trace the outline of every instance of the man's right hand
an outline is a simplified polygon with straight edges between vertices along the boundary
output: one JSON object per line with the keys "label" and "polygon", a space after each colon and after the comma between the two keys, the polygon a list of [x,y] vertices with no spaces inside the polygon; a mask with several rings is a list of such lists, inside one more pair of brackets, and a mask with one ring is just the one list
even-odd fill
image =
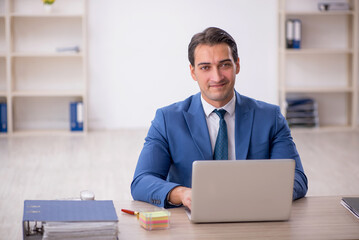
{"label": "man's right hand", "polygon": [[178,205],[182,204],[190,209],[191,209],[191,188],[184,187],[182,186],[177,186],[179,187],[175,187],[170,193],[169,200],[172,204]]}

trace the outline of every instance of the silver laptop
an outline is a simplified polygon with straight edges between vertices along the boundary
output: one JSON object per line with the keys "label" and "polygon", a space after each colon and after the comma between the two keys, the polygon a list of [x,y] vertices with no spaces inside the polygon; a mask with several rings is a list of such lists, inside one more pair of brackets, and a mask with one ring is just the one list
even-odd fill
{"label": "silver laptop", "polygon": [[268,160],[221,160],[196,161],[193,163],[192,178],[192,196],[191,211],[186,210],[191,222],[197,223],[206,222],[229,222],[252,221],[275,221],[288,220],[291,212],[295,165],[295,161],[290,159]]}

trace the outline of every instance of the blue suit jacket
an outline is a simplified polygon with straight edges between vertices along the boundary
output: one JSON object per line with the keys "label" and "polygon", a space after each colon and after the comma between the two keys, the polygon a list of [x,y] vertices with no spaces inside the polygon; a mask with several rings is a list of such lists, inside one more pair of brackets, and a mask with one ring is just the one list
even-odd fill
{"label": "blue suit jacket", "polygon": [[[177,186],[191,187],[192,165],[193,161],[214,159],[205,116],[199,93],[185,100],[157,110],[156,115],[150,128],[138,161],[131,187],[131,192],[134,199],[151,203],[161,207],[170,207],[166,200],[168,192]],[[254,159],[282,159],[287,158],[296,160],[293,200],[305,196],[307,189],[307,179],[304,173],[300,158],[293,141],[287,123],[278,106],[272,105],[243,96],[235,92],[236,96],[235,119],[235,151],[237,160]]]}

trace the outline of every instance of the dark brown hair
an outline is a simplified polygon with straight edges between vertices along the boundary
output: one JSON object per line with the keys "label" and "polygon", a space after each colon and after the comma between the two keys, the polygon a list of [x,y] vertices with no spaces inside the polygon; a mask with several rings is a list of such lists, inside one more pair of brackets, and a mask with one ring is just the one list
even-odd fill
{"label": "dark brown hair", "polygon": [[192,66],[194,66],[194,54],[195,50],[198,45],[203,44],[212,46],[218,44],[225,43],[230,47],[232,54],[233,60],[236,62],[238,58],[238,54],[237,47],[235,40],[225,31],[219,28],[213,27],[209,27],[202,32],[195,34],[192,38],[190,44],[189,42],[188,51],[188,58]]}

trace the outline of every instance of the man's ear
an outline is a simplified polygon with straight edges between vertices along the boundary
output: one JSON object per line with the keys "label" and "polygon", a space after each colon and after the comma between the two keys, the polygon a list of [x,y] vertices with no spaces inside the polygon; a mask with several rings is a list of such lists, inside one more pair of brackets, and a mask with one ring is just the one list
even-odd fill
{"label": "man's ear", "polygon": [[195,68],[191,63],[190,65],[190,69],[191,75],[194,81],[198,81],[197,80],[195,73]]}
{"label": "man's ear", "polygon": [[237,75],[240,71],[240,61],[239,56],[235,64],[236,66],[236,73]]}

